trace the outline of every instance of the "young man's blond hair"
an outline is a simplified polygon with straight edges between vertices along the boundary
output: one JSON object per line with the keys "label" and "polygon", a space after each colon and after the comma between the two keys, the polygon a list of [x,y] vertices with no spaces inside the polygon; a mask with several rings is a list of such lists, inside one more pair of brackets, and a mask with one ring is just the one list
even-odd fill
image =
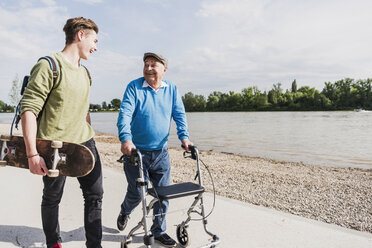
{"label": "young man's blond hair", "polygon": [[94,30],[97,35],[99,30],[97,25],[91,19],[87,19],[83,17],[75,17],[77,18],[72,18],[68,19],[63,29],[65,33],[66,37],[66,45],[70,44],[74,41],[75,35],[78,31],[87,29],[90,30]]}

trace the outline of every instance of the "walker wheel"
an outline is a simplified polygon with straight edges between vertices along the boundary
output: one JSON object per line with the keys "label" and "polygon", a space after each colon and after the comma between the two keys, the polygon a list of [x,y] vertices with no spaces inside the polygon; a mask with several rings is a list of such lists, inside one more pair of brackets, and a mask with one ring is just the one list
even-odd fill
{"label": "walker wheel", "polygon": [[7,161],[3,160],[0,160],[0,167],[5,167],[7,165]]}
{"label": "walker wheel", "polygon": [[55,169],[56,170],[51,169],[49,170],[48,171],[48,177],[52,177],[52,178],[60,176],[59,175],[59,170]]}
{"label": "walker wheel", "polygon": [[0,138],[1,141],[10,141],[11,137],[10,135],[1,135]]}
{"label": "walker wheel", "polygon": [[126,238],[123,238],[121,242],[121,248],[128,248],[127,241],[126,243]]}
{"label": "walker wheel", "polygon": [[62,148],[63,144],[63,142],[61,141],[53,141],[51,142],[51,146],[53,149],[57,149]]}
{"label": "walker wheel", "polygon": [[177,239],[182,246],[185,247],[189,245],[190,244],[190,240],[189,239],[187,230],[184,224],[179,224],[176,229]]}

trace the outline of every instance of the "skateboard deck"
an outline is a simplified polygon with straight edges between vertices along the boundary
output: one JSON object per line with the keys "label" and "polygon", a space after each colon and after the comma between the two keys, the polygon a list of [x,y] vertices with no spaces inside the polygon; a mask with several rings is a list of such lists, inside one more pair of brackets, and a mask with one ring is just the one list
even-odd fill
{"label": "skateboard deck", "polygon": [[[94,166],[94,157],[91,151],[86,147],[82,145],[73,143],[55,141],[40,139],[36,139],[36,144],[39,155],[44,158],[48,170],[56,172],[58,173],[52,177],[58,176],[58,174],[71,177],[81,177],[90,173]],[[23,136],[8,136],[2,135],[0,138],[0,165],[5,166],[10,166],[29,169],[24,140]],[[56,163],[56,168],[53,168],[53,163]]]}

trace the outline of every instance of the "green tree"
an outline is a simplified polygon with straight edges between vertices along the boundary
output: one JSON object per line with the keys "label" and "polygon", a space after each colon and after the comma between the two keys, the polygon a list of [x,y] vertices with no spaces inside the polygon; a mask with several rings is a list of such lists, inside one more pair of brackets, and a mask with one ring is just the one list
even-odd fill
{"label": "green tree", "polygon": [[111,103],[112,109],[113,107],[116,111],[117,110],[119,109],[121,104],[121,100],[116,98],[112,100],[111,99]]}
{"label": "green tree", "polygon": [[254,102],[255,92],[257,91],[257,87],[248,87],[250,88],[245,88],[243,89],[241,94],[242,98],[242,109],[245,110],[250,110],[254,109]]}
{"label": "green tree", "polygon": [[220,110],[219,104],[220,106],[220,101],[222,94],[221,92],[217,92],[215,91],[208,96],[207,105],[207,111],[216,111]]}
{"label": "green tree", "polygon": [[219,100],[218,106],[218,110],[223,111],[228,111],[229,109],[229,104],[228,100],[230,96],[230,95],[226,93],[222,93]]}
{"label": "green tree", "polygon": [[320,98],[321,110],[328,110],[332,109],[332,104],[331,100],[326,97],[323,93],[320,93]]}
{"label": "green tree", "polygon": [[291,91],[293,93],[297,92],[297,86],[296,79],[292,82]]}
{"label": "green tree", "polygon": [[295,103],[296,97],[297,88],[295,93],[294,91],[293,93],[293,86],[291,90],[292,91],[286,90],[285,94],[284,92],[284,97],[286,105],[289,110],[298,110],[299,107],[298,104]]}
{"label": "green tree", "polygon": [[338,97],[337,95],[337,91],[334,85],[330,82],[325,82],[325,85],[322,91],[322,93],[328,100],[329,98],[330,104],[331,104],[330,109],[335,109],[336,107],[336,102]]}
{"label": "green tree", "polygon": [[4,110],[6,106],[6,104],[2,101],[0,99],[0,112],[4,112],[6,110]]}
{"label": "green tree", "polygon": [[227,99],[227,103],[226,108],[225,110],[232,111],[238,111],[243,110],[243,99],[241,94],[239,93],[235,93],[232,91],[230,91]]}
{"label": "green tree", "polygon": [[268,97],[268,96],[266,92],[262,93],[256,88],[255,87],[254,94],[253,105],[254,109],[260,110],[264,110],[269,106]]}
{"label": "green tree", "polygon": [[11,105],[15,106],[18,105],[19,102],[21,98],[20,92],[21,90],[21,83],[18,77],[18,75],[17,74],[12,82],[12,85],[10,90],[9,95]]}
{"label": "green tree", "polygon": [[316,104],[315,103],[315,96],[316,94],[319,95],[319,93],[315,88],[311,88],[308,86],[302,86],[299,90],[298,88],[298,92],[302,93],[298,99],[298,103],[300,103],[300,108],[303,110],[308,110],[315,109]]}
{"label": "green tree", "polygon": [[188,112],[197,111],[201,112],[206,110],[206,101],[204,96],[202,95],[194,95],[193,93],[189,92],[182,97],[183,104],[184,102],[185,110]]}
{"label": "green tree", "polygon": [[102,109],[100,104],[90,104],[90,110],[93,111],[100,111]]}
{"label": "green tree", "polygon": [[281,83],[276,83],[278,84],[273,84],[273,89],[268,92],[268,100],[270,104],[274,107],[274,109],[279,107],[285,104],[285,99],[282,93]]}
{"label": "green tree", "polygon": [[219,99],[218,97],[212,94],[211,93],[208,97],[207,101],[207,105],[206,110],[209,111],[216,111],[218,107]]}
{"label": "green tree", "polygon": [[8,105],[2,101],[0,99],[0,112],[14,112],[15,107],[10,105]]}
{"label": "green tree", "polygon": [[355,109],[356,108],[362,108],[366,109],[372,107],[372,90],[371,92],[372,84],[371,86],[372,79],[367,79],[365,80],[359,80],[356,82],[352,84],[352,96]]}
{"label": "green tree", "polygon": [[105,100],[104,102],[103,100],[102,105],[102,109],[104,110],[108,110],[108,106]]}
{"label": "green tree", "polygon": [[352,100],[351,96],[352,94],[351,90],[353,81],[353,79],[347,78],[346,79],[340,80],[335,82],[335,86],[337,94],[337,100],[336,104],[339,109],[342,109],[353,106],[352,105]]}

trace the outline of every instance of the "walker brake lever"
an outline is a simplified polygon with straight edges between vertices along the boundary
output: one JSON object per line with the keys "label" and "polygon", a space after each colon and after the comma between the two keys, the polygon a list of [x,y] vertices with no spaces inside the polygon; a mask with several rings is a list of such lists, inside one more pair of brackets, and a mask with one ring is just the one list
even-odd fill
{"label": "walker brake lever", "polygon": [[117,161],[117,162],[122,163],[124,162],[124,155],[122,155]]}
{"label": "walker brake lever", "polygon": [[192,155],[188,155],[186,154],[191,154],[191,152],[185,151],[183,153],[183,157],[186,158],[192,158]]}
{"label": "walker brake lever", "polygon": [[[138,166],[139,161],[138,157],[135,155],[137,155],[134,151],[129,158],[129,160],[131,164],[136,166],[137,164]],[[122,163],[125,161],[124,159],[126,155],[122,155],[117,161],[117,162]]]}

